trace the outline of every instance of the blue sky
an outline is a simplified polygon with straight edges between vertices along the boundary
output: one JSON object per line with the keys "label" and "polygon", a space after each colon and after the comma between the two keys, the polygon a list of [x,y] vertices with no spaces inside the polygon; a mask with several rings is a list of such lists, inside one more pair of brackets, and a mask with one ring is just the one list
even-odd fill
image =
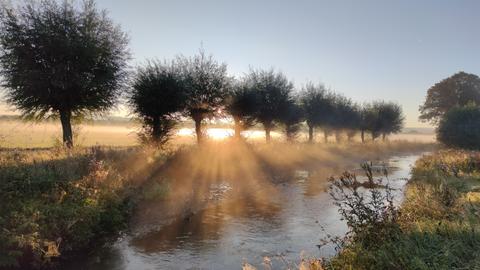
{"label": "blue sky", "polygon": [[163,1],[97,0],[97,6],[109,11],[109,16],[129,34],[131,41],[130,47],[133,57],[132,66],[150,58],[169,59],[178,54],[191,55],[197,52],[201,45],[218,60],[226,62],[232,75],[240,76],[251,68],[268,68],[273,67],[286,73],[299,88],[307,81],[322,82],[336,91],[344,94],[359,102],[380,99],[395,101],[403,105],[409,128],[426,125],[418,122],[418,106],[423,102],[427,89],[436,82],[461,70],[471,73],[480,74],[480,15],[480,1],[433,0],[429,1],[354,1],[277,1],[181,0]]}

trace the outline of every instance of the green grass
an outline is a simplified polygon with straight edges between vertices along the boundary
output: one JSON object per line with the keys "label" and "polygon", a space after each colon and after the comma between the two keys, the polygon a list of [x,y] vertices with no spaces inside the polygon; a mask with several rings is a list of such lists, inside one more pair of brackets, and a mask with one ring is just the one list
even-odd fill
{"label": "green grass", "polygon": [[142,183],[137,179],[147,179],[146,172],[150,171],[165,159],[164,154],[155,151],[138,148],[113,149],[109,148],[82,148],[71,152],[59,149],[28,151],[0,151],[0,244],[0,266],[43,267],[58,262],[57,258],[67,258],[74,253],[89,247],[93,243],[97,244],[125,228],[133,205],[134,193]]}
{"label": "green grass", "polygon": [[[352,241],[346,243],[340,253],[324,265],[329,269],[480,269],[480,193],[477,188],[480,184],[480,156],[479,152],[454,151],[448,150],[425,156],[417,161],[412,172],[412,178],[407,187],[405,199],[399,210],[399,218],[395,222],[399,229],[386,231],[385,237],[381,237],[369,242],[356,238]],[[379,227],[363,233],[378,235]]]}

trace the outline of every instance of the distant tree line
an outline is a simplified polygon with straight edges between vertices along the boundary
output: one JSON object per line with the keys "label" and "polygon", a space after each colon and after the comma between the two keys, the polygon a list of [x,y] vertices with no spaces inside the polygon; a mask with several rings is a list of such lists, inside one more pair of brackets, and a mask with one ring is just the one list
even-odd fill
{"label": "distant tree line", "polygon": [[[266,142],[271,141],[271,131],[281,127],[288,141],[295,141],[305,122],[308,129],[309,141],[313,143],[316,130],[322,130],[326,142],[329,134],[334,134],[337,141],[341,141],[344,133],[350,141],[358,132],[364,142],[366,133],[373,140],[399,132],[402,128],[404,119],[401,107],[395,103],[382,101],[359,104],[318,84],[308,83],[298,91],[284,73],[271,70],[252,70],[240,79],[228,75],[226,64],[218,62],[202,50],[193,57],[179,56],[170,61],[150,61],[139,67],[130,78],[128,72],[128,37],[102,12],[97,10],[93,1],[84,1],[80,7],[68,1],[43,0],[38,2],[26,1],[22,6],[14,7],[3,5],[0,14],[0,73],[8,102],[21,111],[26,118],[43,119],[49,117],[59,118],[62,125],[64,145],[73,147],[71,120],[89,114],[104,113],[117,104],[119,97],[126,94],[128,103],[135,115],[142,120],[143,126],[141,137],[143,141],[163,144],[169,139],[176,124],[186,118],[190,118],[194,123],[198,143],[204,142],[205,136],[202,127],[204,120],[229,115],[233,119],[236,138],[241,138],[241,132],[260,124],[265,131]],[[424,107],[428,114],[430,108]]]}
{"label": "distant tree line", "polygon": [[[235,79],[227,75],[225,64],[218,64],[202,51],[192,58],[178,57],[170,62],[150,62],[138,69],[130,95],[130,103],[138,115],[143,119],[146,126],[145,130],[152,140],[162,142],[170,132],[155,132],[156,126],[171,129],[173,125],[172,121],[176,116],[191,117],[195,124],[198,142],[202,141],[204,136],[201,126],[203,119],[227,114],[232,117],[234,124],[235,138],[241,138],[241,133],[258,124],[263,127],[267,143],[271,140],[271,131],[276,128],[282,128],[288,142],[296,139],[304,123],[308,125],[309,142],[313,142],[316,129],[322,129],[326,142],[329,134],[334,133],[337,142],[341,141],[342,134],[346,134],[350,141],[359,132],[363,142],[367,132],[373,140],[381,136],[384,140],[387,135],[398,132],[402,129],[404,117],[400,105],[391,102],[377,101],[361,105],[355,103],[350,99],[328,90],[322,85],[307,84],[301,91],[295,91],[294,85],[283,73],[272,70],[252,70],[240,79]],[[160,83],[171,80],[176,82],[168,87]],[[153,125],[149,119],[155,119],[159,124]],[[138,96],[145,97],[145,101],[138,100]],[[171,88],[174,84],[176,88],[174,92]],[[167,106],[163,103],[171,104],[176,106]],[[160,111],[161,107],[169,110]]]}

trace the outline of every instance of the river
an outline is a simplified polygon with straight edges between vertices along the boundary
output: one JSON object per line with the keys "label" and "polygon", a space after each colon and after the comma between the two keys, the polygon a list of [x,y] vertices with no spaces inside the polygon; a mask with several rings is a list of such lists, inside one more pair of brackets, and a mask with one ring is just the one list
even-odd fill
{"label": "river", "polygon": [[[328,183],[325,179],[325,174],[317,173],[323,169],[319,168],[317,172],[297,170],[292,181],[275,184],[277,194],[265,197],[260,201],[245,200],[236,196],[222,198],[221,193],[227,194],[234,188],[227,185],[215,187],[213,196],[220,192],[218,201],[188,217],[178,219],[153,231],[139,235],[127,233],[113,244],[97,248],[88,258],[75,262],[70,269],[100,269],[104,270],[139,269],[241,269],[242,263],[246,262],[262,270],[264,261],[267,257],[274,269],[285,269],[287,264],[293,265],[306,257],[328,257],[336,253],[334,247],[328,245],[321,248],[317,246],[326,235],[343,235],[348,229],[340,217],[327,191]],[[411,167],[419,155],[391,157],[387,162],[389,170],[388,182],[396,189],[395,194],[398,203],[403,195],[403,189],[410,175]]]}

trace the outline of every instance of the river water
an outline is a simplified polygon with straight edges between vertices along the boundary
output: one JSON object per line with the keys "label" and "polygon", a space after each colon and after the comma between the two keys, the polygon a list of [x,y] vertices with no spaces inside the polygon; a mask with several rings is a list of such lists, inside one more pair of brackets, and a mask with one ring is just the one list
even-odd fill
{"label": "river water", "polygon": [[[274,269],[285,269],[287,264],[292,265],[307,257],[327,257],[335,254],[334,246],[316,246],[328,235],[343,235],[348,229],[340,217],[327,191],[328,183],[325,179],[325,175],[314,171],[297,170],[292,181],[275,184],[276,195],[266,196],[260,201],[243,200],[237,197],[222,199],[218,199],[218,203],[213,203],[191,216],[178,219],[153,231],[139,235],[127,234],[111,245],[97,248],[88,258],[69,267],[73,269],[133,269],[240,269],[245,261],[259,269],[264,269],[263,264],[267,259]],[[411,167],[419,155],[393,157],[388,160],[389,175],[388,180],[390,185],[396,189],[395,194],[398,202],[403,197],[403,189],[409,177]],[[213,195],[230,192],[232,187],[219,185],[215,189]]]}

